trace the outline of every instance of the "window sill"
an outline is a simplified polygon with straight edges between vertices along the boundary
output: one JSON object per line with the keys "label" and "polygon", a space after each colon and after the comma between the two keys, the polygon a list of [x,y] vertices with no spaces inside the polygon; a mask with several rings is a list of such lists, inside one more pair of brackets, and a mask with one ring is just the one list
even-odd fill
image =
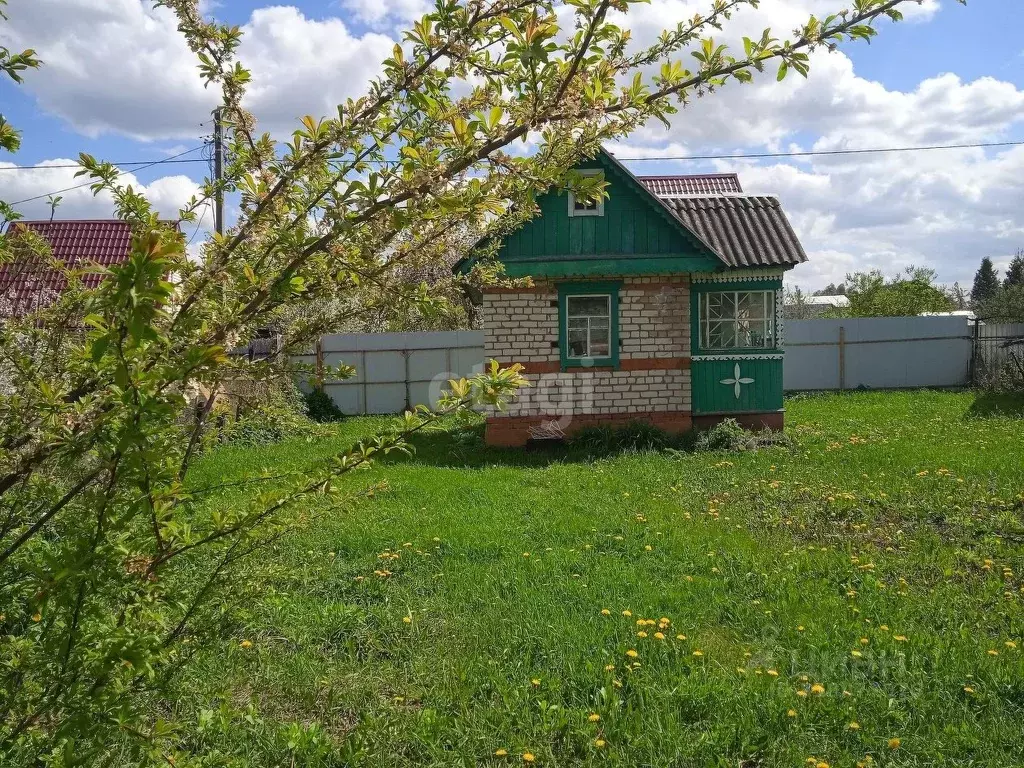
{"label": "window sill", "polygon": [[618,360],[608,356],[608,358],[583,358],[567,359],[562,362],[562,371],[573,369],[595,369],[614,370],[618,368]]}

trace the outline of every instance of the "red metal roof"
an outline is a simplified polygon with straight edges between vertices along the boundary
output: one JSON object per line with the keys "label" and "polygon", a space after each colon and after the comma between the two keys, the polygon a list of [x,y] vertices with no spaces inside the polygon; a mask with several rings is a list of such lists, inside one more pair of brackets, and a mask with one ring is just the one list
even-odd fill
{"label": "red metal roof", "polygon": [[[81,269],[93,264],[107,267],[121,263],[129,256],[131,244],[131,228],[127,222],[119,220],[67,220],[63,221],[18,221],[11,225],[10,234],[15,235],[20,231],[32,231],[48,241],[54,258],[63,262],[67,267]],[[67,284],[65,277],[58,271],[36,258],[26,258],[7,265],[0,265],[0,315],[20,316],[51,303],[63,292]],[[86,287],[94,288],[101,282],[102,273],[86,274],[82,279]]]}
{"label": "red metal roof", "polygon": [[647,189],[657,196],[704,196],[743,193],[737,174],[733,173],[680,175],[668,176],[641,176],[637,178]]}

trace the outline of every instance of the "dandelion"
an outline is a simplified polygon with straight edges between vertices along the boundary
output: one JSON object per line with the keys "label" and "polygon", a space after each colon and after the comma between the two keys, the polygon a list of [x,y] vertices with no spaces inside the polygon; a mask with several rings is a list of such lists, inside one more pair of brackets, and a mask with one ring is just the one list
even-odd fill
{"label": "dandelion", "polygon": [[704,655],[702,651],[698,650],[694,650],[692,654],[695,657],[700,657]]}
{"label": "dandelion", "polygon": [[770,669],[766,671],[768,675],[774,677],[778,677],[779,675],[778,671],[774,669]]}
{"label": "dandelion", "polygon": [[687,639],[687,636],[683,634],[677,634],[676,637],[677,640],[684,641]]}
{"label": "dandelion", "polygon": [[[530,557],[530,553],[528,552],[524,552],[523,555],[524,558],[528,558]],[[525,760],[525,755],[524,758]],[[527,754],[529,754],[528,752]]]}
{"label": "dandelion", "polygon": [[1006,647],[1012,650],[1017,648],[1017,646],[1016,642],[1012,641],[1005,641],[1004,643],[1005,647]]}
{"label": "dandelion", "polygon": [[40,613],[36,612],[32,617],[32,621],[37,623],[41,621],[42,617]]}
{"label": "dandelion", "polygon": [[535,679],[531,679],[531,684],[533,687],[537,687],[541,685],[541,680],[539,679],[533,678]]}
{"label": "dandelion", "polygon": [[649,552],[653,550],[653,547],[650,545],[645,545],[644,549]]}
{"label": "dandelion", "polygon": [[865,637],[864,637],[860,639],[860,644],[865,645],[869,644],[869,639]]}
{"label": "dandelion", "polygon": [[993,649],[989,649],[987,652],[988,655],[993,656],[998,656],[999,654],[998,650]]}
{"label": "dandelion", "polygon": [[976,691],[970,686],[964,686],[963,689],[966,693],[972,694]]}
{"label": "dandelion", "polygon": [[602,719],[598,713],[591,713],[588,717],[588,722],[595,723],[593,722],[598,722]]}
{"label": "dandelion", "polygon": [[502,757],[507,756],[508,753],[506,749],[502,748],[498,748],[500,749],[495,750],[494,755],[497,757]]}
{"label": "dandelion", "polygon": [[616,668],[614,664],[609,664],[604,667],[605,671],[612,671]]}
{"label": "dandelion", "polygon": [[654,638],[659,640],[663,640],[665,639],[665,635],[661,632],[657,632],[654,634]]}
{"label": "dandelion", "polygon": [[605,740],[598,738],[597,740],[596,738],[594,743],[597,748],[601,748],[605,746],[606,743]]}
{"label": "dandelion", "polygon": [[907,636],[903,635],[895,635],[894,634],[893,639],[898,642],[905,642],[908,640]]}
{"label": "dandelion", "polygon": [[882,631],[887,632],[889,631],[889,626],[885,624],[879,625],[879,629]]}
{"label": "dandelion", "polygon": [[805,631],[805,627],[802,625],[801,625],[797,627],[797,631],[800,632],[801,632]]}
{"label": "dandelion", "polygon": [[627,650],[625,655],[630,658],[634,659],[638,657],[638,653],[637,651],[633,649],[628,649],[630,650]]}
{"label": "dandelion", "polygon": [[887,743],[889,748],[893,750],[898,749],[901,745],[901,738],[894,737],[889,739]]}
{"label": "dandelion", "polygon": [[527,752],[522,755],[523,761],[529,763],[533,763],[536,758],[532,753]]}
{"label": "dandelion", "polygon": [[668,618],[664,617],[659,618],[659,624],[663,625],[668,626],[671,622]]}
{"label": "dandelion", "polygon": [[824,686],[819,683],[815,683],[811,688],[811,693],[816,694],[814,695],[819,695],[824,694],[825,690]]}
{"label": "dandelion", "polygon": [[796,695],[800,697],[805,697],[809,694],[804,690],[796,690]]}
{"label": "dandelion", "polygon": [[645,638],[649,635],[644,631],[640,631],[638,632],[637,633],[637,637],[641,638]]}
{"label": "dandelion", "polygon": [[627,610],[625,610],[621,612],[624,617],[631,617],[632,615],[631,611]]}
{"label": "dandelion", "polygon": [[786,713],[788,717],[793,718],[797,717],[797,712],[793,709],[789,709]]}
{"label": "dandelion", "polygon": [[610,616],[611,612],[609,609],[602,609],[601,611],[601,615],[606,616]]}
{"label": "dandelion", "polygon": [[829,764],[827,762],[823,761],[819,761],[815,764],[815,768],[830,768]]}
{"label": "dandelion", "polygon": [[852,722],[848,724],[848,728],[851,730],[859,730],[860,728],[860,724],[855,721]]}
{"label": "dandelion", "polygon": [[243,639],[238,645],[242,648],[249,648],[253,645],[251,641],[247,639]]}
{"label": "dandelion", "polygon": [[856,658],[859,658],[863,656],[862,652],[858,650],[855,649],[851,651],[851,655]]}

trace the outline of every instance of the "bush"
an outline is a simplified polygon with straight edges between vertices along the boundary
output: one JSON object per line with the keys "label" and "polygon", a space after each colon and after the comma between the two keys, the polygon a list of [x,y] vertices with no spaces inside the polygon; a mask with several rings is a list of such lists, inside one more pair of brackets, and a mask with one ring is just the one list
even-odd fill
{"label": "bush", "polygon": [[339,409],[332,399],[322,388],[316,387],[303,395],[306,413],[309,419],[318,423],[328,423],[338,421],[346,415]]}
{"label": "bush", "polygon": [[657,451],[673,446],[675,439],[662,429],[640,421],[632,421],[621,427],[615,427],[608,425],[601,425],[582,428],[568,439],[568,445],[589,453],[608,453],[624,451]]}
{"label": "bush", "polygon": [[292,382],[271,383],[253,390],[236,412],[231,397],[216,405],[212,414],[207,437],[207,441],[253,446],[275,443],[288,438],[305,436],[315,433],[315,423],[307,416],[304,398]]}
{"label": "bush", "polygon": [[793,443],[788,436],[783,433],[765,429],[758,432],[748,431],[735,420],[730,418],[720,422],[713,427],[700,433],[696,440],[695,450],[700,452],[756,450],[760,448],[775,446],[789,446]]}

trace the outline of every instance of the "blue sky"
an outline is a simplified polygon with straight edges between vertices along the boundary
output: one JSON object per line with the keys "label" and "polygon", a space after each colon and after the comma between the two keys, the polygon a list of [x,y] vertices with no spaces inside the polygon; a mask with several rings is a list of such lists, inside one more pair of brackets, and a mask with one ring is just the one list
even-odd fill
{"label": "blue sky", "polygon": [[[930,0],[925,13],[901,24],[881,23],[881,34],[870,44],[852,44],[814,68],[809,83],[777,86],[769,78],[752,89],[732,88],[682,114],[671,130],[644,129],[615,149],[620,156],[729,153],[821,148],[1024,140],[1024,4],[1019,0],[974,0],[966,8],[949,0]],[[932,263],[946,282],[968,278],[983,254],[1004,263],[1024,241],[1024,214],[1003,209],[998,200],[1022,191],[1011,179],[1024,167],[1024,154],[994,150],[883,158],[698,162],[630,162],[637,173],[737,170],[749,191],[778,193],[813,259],[800,281],[811,286],[840,277],[852,269],[876,267],[891,272],[911,263]],[[95,0],[11,0],[12,31],[0,25],[0,41],[36,45],[47,64],[21,87],[0,81],[0,103],[7,118],[24,131],[24,148],[7,164],[34,165],[87,152],[112,161],[156,160],[202,144],[209,132],[206,96],[191,83],[190,63],[174,48],[181,45],[141,0],[109,0],[109,18],[95,11]],[[273,7],[258,0],[223,0],[212,8],[217,17],[244,26],[261,90],[254,112],[280,131],[304,111],[325,113],[330,104],[358,91],[399,29],[418,9],[418,0],[302,0]],[[137,173],[142,184],[157,184],[167,203],[206,173],[204,163],[159,166]],[[734,34],[758,32],[768,12],[783,10],[782,33],[810,9],[842,6],[822,0],[765,0],[760,16],[737,20]],[[57,174],[0,170],[0,199],[51,191],[45,183],[64,183]],[[633,31],[640,39],[689,7],[680,0],[655,0],[634,13]],[[105,215],[76,198],[69,214]],[[25,207],[28,215],[40,215],[38,204]],[[65,29],[53,19],[68,19]]]}

